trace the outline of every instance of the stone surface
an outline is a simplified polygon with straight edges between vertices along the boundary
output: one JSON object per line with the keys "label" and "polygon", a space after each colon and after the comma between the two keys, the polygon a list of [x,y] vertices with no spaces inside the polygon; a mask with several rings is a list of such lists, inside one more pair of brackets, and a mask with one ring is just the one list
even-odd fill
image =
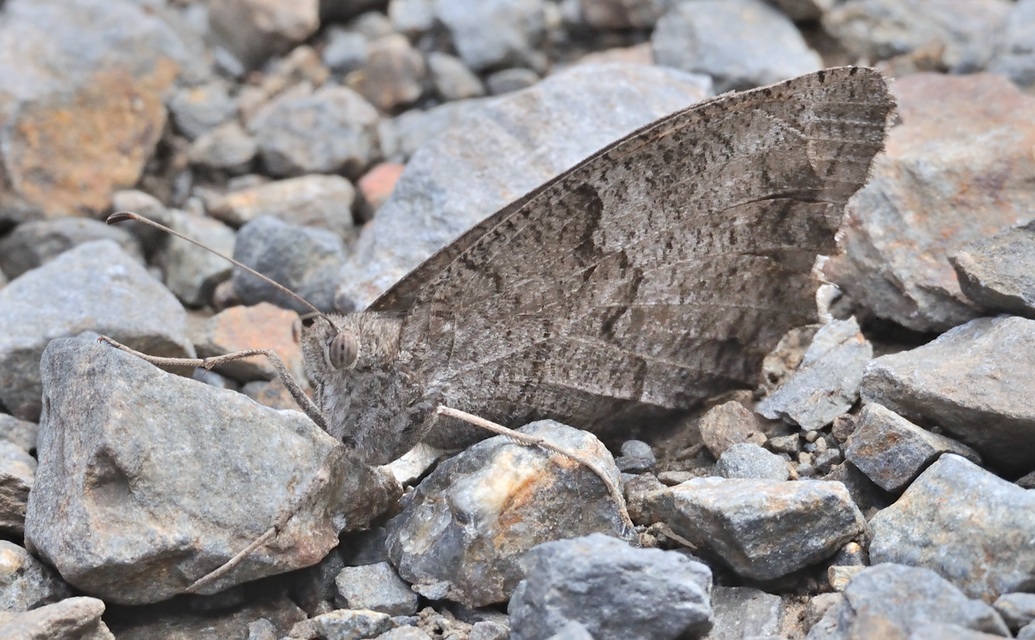
{"label": "stone surface", "polygon": [[350,609],[368,609],[394,616],[414,615],[417,610],[418,596],[396,573],[389,563],[381,562],[375,564],[343,568],[334,579],[337,591],[335,600],[340,607]]}
{"label": "stone surface", "polygon": [[790,478],[790,473],[786,462],[779,456],[757,445],[748,443],[740,443],[732,446],[719,457],[716,470],[720,476],[727,478],[747,478],[785,481]]}
{"label": "stone surface", "polygon": [[390,34],[377,39],[368,44],[366,57],[359,71],[347,79],[350,86],[381,111],[390,112],[398,110],[417,101],[423,94],[427,71],[427,66],[421,53],[414,48],[404,36],[397,34]]}
{"label": "stone surface", "polygon": [[465,101],[444,103],[426,111],[414,109],[401,114],[392,120],[383,120],[379,125],[378,130],[383,156],[393,162],[405,162],[421,147],[444,131],[467,126],[468,119],[479,110],[486,100],[474,99]]}
{"label": "stone surface", "polygon": [[307,175],[235,190],[210,202],[209,207],[210,214],[237,228],[262,216],[273,216],[295,225],[312,226],[329,230],[344,238],[353,234],[354,224],[351,210],[355,197],[355,189],[346,179],[335,175]]}
{"label": "stone surface", "polygon": [[758,404],[755,411],[770,419],[784,419],[809,431],[819,429],[831,423],[834,418],[847,412],[857,400],[864,369],[873,356],[872,346],[861,333],[855,318],[847,320],[834,320],[822,327],[816,334],[795,374]]}
{"label": "stone surface", "polygon": [[901,123],[891,129],[884,153],[875,159],[870,180],[849,203],[839,239],[842,253],[830,259],[823,268],[825,276],[844,290],[850,298],[874,315],[918,331],[944,331],[978,315],[962,293],[948,258],[964,246],[1031,218],[1035,205],[1035,192],[1025,186],[1035,180],[1035,166],[1030,161],[1030,151],[1035,142],[1035,98],[1023,95],[1004,78],[986,74],[955,76],[916,74],[899,79],[893,86]]}
{"label": "stone surface", "polygon": [[244,548],[275,523],[281,522],[280,533],[226,574],[200,589],[201,593],[214,593],[242,582],[314,564],[338,543],[339,530],[364,526],[396,498],[394,480],[350,460],[339,445],[299,412],[269,410],[234,392],[211,387],[163,372],[131,355],[88,340],[53,340],[44,353],[41,364],[45,400],[39,439],[39,466],[26,517],[26,539],[71,585],[113,603],[141,604],[170,598]]}
{"label": "stone surface", "polygon": [[445,101],[464,100],[484,96],[486,91],[480,79],[465,66],[462,61],[453,56],[439,52],[430,52],[427,57],[428,72],[432,83],[438,95]]}
{"label": "stone surface", "polygon": [[992,59],[987,66],[988,71],[1007,76],[1016,84],[1023,87],[1029,87],[1035,84],[1035,52],[1031,45],[1035,36],[1035,0],[1017,0],[1005,21],[1004,31],[997,39],[997,47]]}
{"label": "stone surface", "polygon": [[[171,237],[155,257],[155,264],[162,269],[166,286],[185,305],[193,307],[205,306],[211,302],[214,289],[221,282],[230,278],[233,265],[223,257],[179,238]],[[164,222],[174,230],[190,238],[199,239],[220,254],[228,257],[234,253],[235,235],[233,230],[219,221],[208,217],[169,209]]]}
{"label": "stone surface", "polygon": [[943,453],[953,453],[969,458],[972,462],[980,463],[980,457],[970,448],[954,440],[925,430],[879,404],[874,403],[865,405],[859,415],[856,429],[849,440],[845,455],[848,460],[885,491],[900,492],[928,466]]}
{"label": "stone surface", "polygon": [[311,619],[314,627],[320,638],[327,638],[331,640],[344,640],[376,637],[392,628],[394,624],[390,616],[386,614],[369,610],[338,610],[319,615]]}
{"label": "stone surface", "polygon": [[657,459],[651,447],[648,443],[638,440],[627,440],[621,446],[621,455],[614,461],[621,472],[635,474],[648,472],[654,469],[657,463]]}
{"label": "stone surface", "polygon": [[405,167],[401,164],[384,162],[376,165],[356,182],[361,198],[356,212],[363,221],[370,221],[390,196]]}
{"label": "stone surface", "polygon": [[711,76],[719,93],[731,90],[741,90],[772,83],[820,69],[823,65],[819,55],[810,49],[793,23],[784,15],[759,0],[701,0],[691,3],[674,3],[660,19],[652,36],[653,57],[657,64]]}
{"label": "stone surface", "polygon": [[699,551],[718,558],[741,577],[770,581],[833,556],[844,543],[861,534],[866,522],[842,483],[809,480],[794,482],[746,479],[699,478],[656,492],[646,499],[653,521],[665,522],[676,533],[696,546]]}
{"label": "stone surface", "polygon": [[292,46],[301,43],[319,28],[319,0],[296,0],[289,2],[274,0],[212,0],[209,4],[209,22],[217,44],[225,48],[247,69],[255,69],[272,56],[284,53]]}
{"label": "stone surface", "polygon": [[1028,370],[1035,357],[1035,321],[1008,315],[995,318],[979,318],[946,333],[922,347],[874,359],[866,371],[861,388],[863,402],[878,403],[920,425],[937,425],[950,435],[978,451],[987,463],[1007,474],[1019,476],[1035,469],[1035,450],[1029,445],[1035,434],[1035,388],[1030,377],[1016,374]]}
{"label": "stone surface", "polygon": [[991,602],[1000,595],[1025,588],[1035,580],[1035,551],[1025,540],[1035,523],[1035,495],[1008,482],[955,455],[944,455],[917,478],[894,504],[871,519],[872,538],[870,554],[872,562],[899,562],[934,570],[954,584],[970,597]]}
{"label": "stone surface", "polygon": [[[340,275],[339,308],[364,307],[408,271],[477,222],[617,138],[646,123],[705,97],[707,89],[699,78],[664,69],[631,65],[582,65],[552,77],[524,93],[497,99],[438,135],[411,159],[390,200],[380,209],[376,218],[363,228],[354,253]],[[471,137],[481,140],[478,149],[470,148]],[[471,175],[478,175],[477,185],[472,184]]]}
{"label": "stone surface", "polygon": [[0,413],[0,440],[6,441],[16,445],[26,452],[30,452],[35,451],[38,431],[38,425],[35,423],[19,419],[8,414]]}
{"label": "stone surface", "polygon": [[98,241],[83,244],[62,254],[44,265],[27,273],[0,290],[0,400],[14,416],[35,421],[40,414],[42,389],[39,374],[39,358],[49,341],[56,337],[76,335],[85,331],[95,331],[149,354],[171,356],[193,356],[193,349],[185,335],[186,315],[180,303],[133,258],[111,241]]}
{"label": "stone surface", "polygon": [[[342,238],[327,230],[290,224],[269,216],[262,216],[239,229],[233,257],[298,294],[323,311],[332,310],[339,272],[346,259],[345,247]],[[233,278],[234,291],[243,303],[251,305],[266,301],[304,313],[312,311],[290,296],[240,269],[234,269]]]}
{"label": "stone surface", "polygon": [[359,33],[332,25],[325,33],[326,43],[322,52],[322,62],[333,71],[340,74],[347,74],[362,67],[367,57],[367,38]]}
{"label": "stone surface", "polygon": [[1001,595],[994,601],[993,606],[1002,617],[1011,631],[1015,633],[1021,628],[1035,621],[1035,593],[1015,592]]}
{"label": "stone surface", "polygon": [[496,96],[529,88],[540,80],[539,74],[531,69],[518,67],[501,70],[491,74],[486,79],[486,86],[489,93]]}
{"label": "stone surface", "polygon": [[[251,307],[237,306],[224,310],[202,323],[194,338],[195,346],[200,357],[220,356],[229,353],[254,349],[270,349],[278,355],[292,374],[299,380],[304,380],[301,351],[297,342],[293,339],[292,325],[297,319],[297,314],[268,303],[259,303]],[[276,377],[276,371],[268,358],[261,356],[253,356],[217,366],[214,370],[240,382],[256,380],[269,380]]]}
{"label": "stone surface", "polygon": [[[387,546],[390,558],[404,580],[414,585],[414,590],[430,599],[448,598],[471,607],[506,601],[522,576],[518,563],[527,550],[542,542],[600,532],[629,537],[632,531],[621,515],[624,505],[616,505],[598,476],[580,464],[560,454],[550,453],[498,436],[479,443],[443,463],[421,483],[401,514],[391,521]],[[519,432],[534,434],[596,461],[617,481],[618,473],[605,447],[591,434],[548,420],[525,425]],[[537,523],[550,522],[549,528]]]}
{"label": "stone surface", "polygon": [[115,640],[115,637],[101,619],[106,604],[98,599],[90,597],[73,597],[29,611],[12,616],[0,622],[0,637],[4,640]]}
{"label": "stone surface", "polygon": [[258,145],[255,139],[247,133],[237,121],[218,126],[198,136],[188,151],[188,159],[191,164],[202,169],[219,170],[235,175],[247,173],[252,167],[258,153]]}
{"label": "stone surface", "polygon": [[1035,221],[1028,224],[967,245],[950,258],[962,291],[969,299],[988,313],[1006,312],[1035,319]]}
{"label": "stone surface", "polygon": [[[968,629],[989,632],[996,636],[1008,636],[1009,632],[999,615],[986,603],[970,599],[950,583],[930,570],[894,564],[880,564],[860,571],[846,587],[843,601],[829,609],[820,621],[809,632],[806,640],[848,640],[852,638],[912,638],[912,633],[932,624],[955,624]],[[956,635],[939,636],[947,639]]]}
{"label": "stone surface", "polygon": [[0,540],[0,611],[9,612],[26,611],[57,602],[72,595],[69,586],[63,582],[58,574],[31,555],[26,549],[6,540]]}
{"label": "stone surface", "polygon": [[818,19],[835,4],[835,0],[766,0],[772,5],[779,9],[794,21],[809,21]]}
{"label": "stone surface", "polygon": [[731,446],[742,443],[763,444],[766,440],[762,427],[761,420],[738,401],[733,400],[709,409],[700,419],[698,427],[704,445],[716,460]]}
{"label": "stone surface", "polygon": [[585,537],[541,544],[531,549],[521,561],[525,577],[516,589],[508,607],[512,640],[530,640],[550,637],[571,622],[578,622],[597,640],[653,639],[702,636],[710,627],[712,614],[709,598],[712,575],[706,566],[678,552],[634,548],[624,541],[601,534],[593,534]]}
{"label": "stone surface", "polygon": [[0,532],[17,536],[23,534],[25,513],[28,496],[34,483],[37,461],[18,445],[7,441],[0,441]]}
{"label": "stone surface", "polygon": [[110,226],[95,220],[80,218],[65,217],[53,219],[34,221],[22,224],[17,227],[0,241],[0,267],[9,279],[15,279],[30,270],[38,267],[71,248],[87,242],[106,239],[116,242],[129,255],[143,263],[143,257],[140,244],[126,229]]}
{"label": "stone surface", "polygon": [[224,81],[215,80],[198,85],[180,88],[172,94],[167,103],[171,117],[178,130],[189,139],[193,140],[235,117],[236,107],[230,95],[228,85]]}
{"label": "stone surface", "polygon": [[749,638],[779,636],[784,612],[783,603],[780,597],[760,590],[748,587],[727,587],[717,586],[712,589],[711,597],[714,625],[705,638],[709,640],[740,640]]}
{"label": "stone surface", "polygon": [[543,0],[486,0],[476,3],[452,2],[439,2],[434,4],[437,21],[444,25],[450,35],[458,55],[471,70],[478,72],[500,67],[525,65],[536,57],[534,49],[543,38],[545,25],[544,4]]}
{"label": "stone surface", "polygon": [[267,171],[272,175],[288,177],[312,173],[341,173],[349,177],[358,177],[364,169],[377,159],[378,149],[377,130],[378,115],[375,108],[360,95],[348,87],[326,86],[306,95],[297,95],[290,93],[274,99],[256,113],[248,122],[248,130],[257,139],[261,158]]}
{"label": "stone surface", "polygon": [[593,29],[603,30],[618,29],[641,29],[654,27],[657,22],[671,3],[664,0],[579,0],[575,3],[578,7],[580,22]]}

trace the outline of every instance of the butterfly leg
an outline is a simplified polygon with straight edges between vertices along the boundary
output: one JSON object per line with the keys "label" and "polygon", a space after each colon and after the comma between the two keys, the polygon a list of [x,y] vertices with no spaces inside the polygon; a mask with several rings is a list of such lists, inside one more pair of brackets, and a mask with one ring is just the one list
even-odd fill
{"label": "butterfly leg", "polygon": [[252,356],[264,356],[268,358],[276,373],[300,408],[322,429],[326,430],[326,421],[321,411],[290,373],[283,361],[272,349],[252,349],[206,358],[175,358],[154,356],[142,353],[105,336],[100,336],[98,340],[111,346],[136,356],[156,366],[197,367],[209,370],[219,365]]}
{"label": "butterfly leg", "polygon": [[436,414],[461,420],[480,428],[510,438],[515,441],[524,444],[543,448],[565,456],[588,468],[601,479],[615,503],[619,506],[622,515],[631,530],[633,526],[625,506],[625,501],[621,489],[606,471],[593,461],[581,455],[554,444],[543,438],[519,432],[473,414],[443,405],[439,405],[436,409]]}

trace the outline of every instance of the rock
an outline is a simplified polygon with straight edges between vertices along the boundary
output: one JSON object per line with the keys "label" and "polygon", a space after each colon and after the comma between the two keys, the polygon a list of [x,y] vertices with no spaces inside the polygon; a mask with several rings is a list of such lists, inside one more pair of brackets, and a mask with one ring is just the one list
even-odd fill
{"label": "rock", "polygon": [[230,571],[199,589],[209,595],[240,583],[317,563],[338,541],[339,530],[364,526],[396,498],[397,485],[386,476],[351,460],[340,445],[298,412],[269,410],[232,391],[214,388],[163,372],[133,356],[92,341],[65,339],[51,341],[41,360],[45,405],[39,433],[39,466],[26,517],[26,540],[76,588],[118,604],[141,604],[160,601],[184,592],[189,584],[225,562],[277,522],[280,533]]}
{"label": "rock", "polygon": [[274,99],[258,111],[248,123],[248,130],[258,141],[261,158],[270,174],[287,177],[313,173],[342,173],[348,177],[358,177],[366,167],[378,159],[377,123],[379,118],[376,109],[360,95],[347,87],[325,86],[307,95],[288,94]]}
{"label": "rock", "polygon": [[201,39],[173,26],[165,6],[148,7],[126,0],[10,0],[4,3],[0,40],[0,85],[9,88],[0,99],[3,122],[0,126],[0,168],[5,180],[0,192],[0,227],[31,220],[99,212],[109,208],[114,191],[137,184],[163,131],[167,115],[161,96],[181,82],[199,81],[207,72]]}
{"label": "rock", "polygon": [[311,619],[312,625],[321,638],[327,638],[331,640],[345,640],[377,637],[391,629],[394,625],[390,616],[386,614],[369,610],[338,610],[319,615]]}
{"label": "rock", "polygon": [[[581,65],[551,77],[525,93],[484,102],[482,108],[433,138],[411,159],[390,200],[379,211],[377,217],[363,228],[353,254],[340,277],[338,308],[362,308],[427,257],[485,217],[579,161],[587,155],[640,126],[706,96],[700,80],[671,70],[631,65]],[[470,139],[480,139],[479,150],[471,149]],[[477,186],[472,185],[471,175],[479,175]],[[433,220],[426,212],[436,212]]]}
{"label": "rock", "polygon": [[698,478],[657,492],[646,499],[652,520],[666,523],[673,531],[693,544],[702,552],[718,557],[739,576],[757,580],[769,580],[781,577],[830,557],[845,543],[863,532],[866,522],[842,483],[810,480],[791,482],[748,479]]}
{"label": "rock", "polygon": [[271,101],[277,99],[286,100],[290,97],[300,98],[310,95],[314,87],[329,86],[330,72],[322,63],[318,54],[312,47],[305,45],[294,47],[285,57],[276,59],[267,64],[260,76],[258,84],[248,84],[241,87],[236,100],[238,111],[243,121],[247,124]]}
{"label": "rock", "polygon": [[996,634],[985,633],[968,629],[959,625],[935,622],[921,626],[909,635],[909,640],[943,640],[948,637],[957,640],[1000,640],[1003,636]]}
{"label": "rock", "polygon": [[427,68],[423,57],[404,36],[397,34],[389,34],[369,43],[366,59],[358,72],[347,79],[350,87],[354,89],[381,111],[392,112],[416,102],[423,94]]}
{"label": "rock", "polygon": [[234,121],[213,128],[197,137],[188,151],[188,159],[191,164],[202,169],[221,170],[233,175],[240,175],[249,172],[258,153],[258,145],[255,139],[247,133],[239,123]]}
{"label": "rock", "polygon": [[831,423],[834,418],[847,412],[858,399],[860,383],[866,366],[872,358],[873,352],[871,345],[863,336],[855,319],[833,320],[817,332],[797,371],[786,381],[758,404],[755,411],[769,419],[784,419],[808,431],[817,430]]}
{"label": "rock", "polygon": [[539,75],[532,69],[516,67],[500,70],[488,76],[486,80],[487,89],[490,94],[496,96],[529,88],[540,80]]}
{"label": "rock", "polygon": [[869,181],[848,204],[846,218],[838,235],[842,253],[826,262],[822,272],[853,300],[876,315],[917,331],[943,331],[974,318],[978,313],[962,293],[948,258],[966,245],[1030,218],[1035,206],[1035,192],[1026,187],[1035,179],[1035,167],[1029,160],[1035,138],[1035,98],[1024,96],[1004,78],[985,74],[962,76],[918,74],[899,79],[894,86],[901,123],[891,129],[884,153],[876,158]]}
{"label": "rock", "polygon": [[727,478],[740,478],[785,481],[790,479],[789,469],[783,458],[755,444],[741,443],[730,447],[719,457],[716,470],[720,476]]}
{"label": "rock", "polygon": [[106,606],[103,601],[91,597],[72,597],[12,616],[0,622],[0,639],[7,640],[116,640],[101,618]]}
{"label": "rock", "polygon": [[998,45],[992,59],[987,66],[988,71],[1007,76],[1018,86],[1029,87],[1035,84],[1035,52],[1030,45],[1035,37],[1035,3],[1031,0],[1017,0],[1005,21],[1003,32],[996,39]]}
{"label": "rock", "polygon": [[375,640],[432,640],[431,636],[416,627],[399,627],[385,632],[377,636]]}
{"label": "rock", "polygon": [[438,95],[446,102],[469,99],[484,96],[486,91],[480,79],[465,66],[461,60],[453,56],[436,51],[428,54],[427,59],[428,69],[431,81]]}
{"label": "rock", "polygon": [[343,568],[338,574],[335,580],[337,590],[336,603],[339,607],[350,609],[367,609],[384,613],[390,616],[401,616],[416,614],[418,601],[417,595],[396,573],[389,563],[381,562],[375,564]]}
{"label": "rock", "polygon": [[1029,445],[1035,434],[1035,390],[1029,377],[1015,375],[1019,371],[1025,371],[1035,359],[1035,321],[1007,315],[994,318],[980,318],[949,331],[930,343],[912,350],[876,358],[867,368],[860,389],[865,403],[879,403],[919,425],[935,424],[955,438],[976,449],[988,463],[1008,474],[1018,476],[1035,469],[1035,451]]}
{"label": "rock", "polygon": [[[263,216],[245,225],[239,230],[234,253],[235,259],[256,270],[298,294],[323,311],[330,311],[333,307],[334,291],[340,270],[346,259],[344,242],[339,236],[323,229],[297,226],[269,216]],[[252,305],[265,301],[303,313],[310,312],[309,308],[263,281],[239,269],[234,269],[233,280],[234,290],[244,304]]]}
{"label": "rock", "polygon": [[352,236],[355,227],[351,209],[355,198],[355,190],[349,181],[337,175],[307,175],[235,190],[215,200],[209,205],[210,214],[232,226],[239,227],[263,216],[273,216],[293,225],[310,226],[326,229],[344,238]]}
{"label": "rock", "polygon": [[963,458],[949,454],[941,457],[914,481],[895,504],[877,514],[870,522],[872,533],[870,555],[873,562],[908,562],[912,566],[925,567],[936,571],[972,598],[980,598],[990,602],[1002,594],[1020,590],[1031,584],[1035,573],[1035,550],[1025,542],[1027,533],[1035,524],[1035,495],[984,470]]}
{"label": "rock", "polygon": [[478,72],[509,66],[520,66],[536,60],[536,48],[542,40],[545,30],[544,0],[484,0],[480,2],[440,2],[435,4],[436,18],[448,30],[458,55],[471,70]]}
{"label": "rock", "polygon": [[993,314],[1001,312],[1011,313],[1035,319],[1035,221],[1026,225],[1011,229],[987,239],[979,240],[964,247],[949,259],[957,275],[961,290],[968,298],[985,311]]}
{"label": "rock", "polygon": [[[280,357],[289,372],[298,380],[304,380],[301,349],[293,337],[292,325],[298,318],[297,314],[265,302],[249,307],[237,306],[224,310],[202,323],[194,340],[199,357],[221,356],[225,354],[255,349],[270,349]],[[274,379],[277,375],[277,371],[266,356],[253,356],[233,361],[213,368],[218,372],[240,382]]]}
{"label": "rock", "polygon": [[749,638],[762,638],[780,635],[782,620],[784,616],[783,602],[780,597],[754,588],[746,587],[730,587],[716,586],[712,589],[711,599],[714,625],[706,637],[707,640],[739,640]]}
{"label": "rock", "polygon": [[784,13],[795,22],[804,22],[817,20],[836,3],[834,0],[766,0],[770,4],[774,6]]}
{"label": "rock", "polygon": [[570,622],[579,622],[595,640],[625,640],[633,637],[646,639],[688,637],[700,637],[710,628],[712,614],[709,598],[712,576],[706,566],[678,552],[634,548],[623,541],[598,533],[575,539],[543,543],[529,550],[521,562],[525,576],[515,591],[508,608],[513,640],[547,638],[560,631]]}
{"label": "rock", "polygon": [[247,69],[256,69],[270,58],[286,52],[294,45],[300,44],[319,29],[319,0],[290,1],[280,0],[213,0],[209,4],[209,23],[216,43],[226,49]]}
{"label": "rock", "polygon": [[230,96],[227,84],[219,80],[214,80],[199,85],[180,88],[172,94],[167,104],[171,116],[178,130],[190,140],[194,140],[236,116],[236,105]]}
{"label": "rock", "polygon": [[362,67],[367,58],[367,38],[361,34],[338,27],[332,26],[326,31],[326,43],[322,52],[322,62],[334,72],[341,74],[347,74]]}
{"label": "rock", "polygon": [[819,55],[810,49],[798,31],[787,17],[759,0],[700,0],[695,3],[674,3],[659,20],[652,36],[652,49],[656,64],[712,76],[717,92],[746,89],[769,84],[823,68]]}
{"label": "rock", "polygon": [[860,412],[857,427],[849,441],[844,457],[885,491],[900,492],[936,459],[944,453],[954,453],[965,457],[976,463],[980,463],[980,457],[971,449],[949,438],[924,430],[881,405],[867,404]]}
{"label": "rock", "polygon": [[835,3],[823,16],[822,23],[825,29],[856,58],[879,60],[911,52],[933,42],[943,45],[942,62],[953,73],[971,73],[982,69],[991,57],[996,36],[1007,18],[1012,3],[1005,0],[949,0],[933,3],[922,0],[851,0]]}
{"label": "rock", "polygon": [[[479,443],[443,463],[418,486],[411,501],[389,525],[388,554],[402,577],[419,593],[432,600],[446,598],[473,607],[506,601],[522,576],[518,563],[526,551],[541,542],[601,532],[629,538],[631,529],[623,517],[624,505],[616,505],[600,479],[590,470],[564,456],[525,445],[497,436]],[[591,434],[551,421],[539,421],[518,430],[538,436],[595,461],[617,482],[618,472],[604,446]],[[537,523],[550,522],[549,528]]]}
{"label": "rock", "polygon": [[671,3],[661,0],[578,0],[578,6],[580,23],[594,30],[652,29],[657,22]]}
{"label": "rock", "polygon": [[[114,211],[130,211],[159,222],[168,221],[169,215],[167,208],[155,197],[142,191],[132,189],[117,191],[113,197],[112,207]],[[136,237],[144,248],[146,254],[151,254],[157,247],[162,246],[168,241],[168,234],[153,227],[142,224],[130,223],[118,225]]]}
{"label": "rock", "polygon": [[29,452],[36,450],[36,445],[38,430],[38,425],[32,422],[21,420],[8,414],[0,413],[0,440],[6,441],[15,444],[24,451]]}
{"label": "rock", "polygon": [[361,196],[357,213],[361,219],[367,222],[372,219],[377,212],[390,196],[404,169],[404,165],[397,163],[379,163],[358,180],[357,187]]}
{"label": "rock", "polygon": [[48,342],[55,337],[77,335],[84,331],[95,331],[149,354],[168,356],[194,356],[193,349],[185,335],[186,315],[180,303],[135,260],[110,240],[84,243],[62,254],[44,265],[25,274],[0,290],[0,400],[14,416],[27,420],[37,420],[40,412],[42,388],[39,376],[39,359]]}
{"label": "rock", "polygon": [[476,622],[472,625],[469,640],[509,640],[510,636],[510,629],[506,618],[502,621],[482,621]]}
{"label": "rock", "polygon": [[219,221],[205,216],[170,210],[165,221],[169,227],[188,237],[202,240],[219,254],[213,253],[181,239],[172,237],[155,257],[155,263],[162,269],[166,285],[186,306],[201,307],[210,303],[215,287],[221,282],[228,279],[232,272],[232,264],[223,257],[234,254],[235,232]]}
{"label": "rock", "polygon": [[[1009,636],[1007,628],[995,610],[983,602],[967,598],[961,591],[932,571],[926,569],[894,564],[881,564],[865,569],[855,576],[844,591],[844,599],[826,612],[821,621],[810,630],[806,640],[847,640],[851,638],[912,638],[912,633],[932,624],[956,624],[967,629],[986,631],[998,636]],[[960,637],[953,634],[939,637],[948,638]]]}
{"label": "rock", "polygon": [[446,103],[425,111],[415,109],[401,114],[391,121],[382,121],[378,128],[383,156],[395,162],[404,162],[426,143],[436,137],[444,131],[465,126],[468,120],[486,101],[474,99],[466,101]]}
{"label": "rock", "polygon": [[9,612],[19,612],[26,611],[57,602],[72,595],[70,589],[53,570],[40,562],[24,548],[6,540],[0,540],[0,611]]}
{"label": "rock", "polygon": [[762,444],[767,440],[762,430],[761,420],[739,402],[732,400],[708,410],[700,419],[698,427],[704,445],[714,458],[718,459],[728,449],[735,444],[744,443]]}
{"label": "rock", "polygon": [[648,443],[638,440],[627,440],[621,446],[621,456],[615,460],[616,465],[621,472],[634,474],[645,473],[653,470],[657,463],[657,459]]}
{"label": "rock", "polygon": [[993,606],[1002,617],[1011,631],[1015,633],[1021,628],[1035,621],[1035,594],[1022,592],[1002,594],[994,601]]}
{"label": "rock", "polygon": [[38,267],[71,248],[87,242],[106,239],[116,242],[128,254],[142,263],[143,259],[140,243],[125,229],[110,226],[95,220],[80,218],[65,217],[53,219],[28,222],[20,225],[0,241],[0,267],[8,278],[13,280],[28,271]]}
{"label": "rock", "polygon": [[12,535],[20,536],[24,531],[24,523],[27,500],[35,480],[36,460],[17,444],[0,440],[0,532]]}

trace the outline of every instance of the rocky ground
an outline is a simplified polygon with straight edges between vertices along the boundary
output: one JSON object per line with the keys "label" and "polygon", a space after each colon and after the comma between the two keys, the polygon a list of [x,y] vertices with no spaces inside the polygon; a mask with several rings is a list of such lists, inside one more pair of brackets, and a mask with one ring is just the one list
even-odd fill
{"label": "rocky ground", "polygon": [[[499,639],[568,638],[1035,638],[1035,366],[1035,99],[1035,2],[1028,0],[641,0],[209,0],[7,0],[0,5],[0,530],[0,638]],[[296,410],[265,360],[238,362],[211,372],[170,374],[96,341],[100,333],[157,356],[208,356],[248,348],[273,348],[297,376],[302,359],[291,333],[295,303],[201,250],[134,225],[107,227],[100,220],[113,210],[133,209],[235,256],[328,310],[362,308],[417,264],[485,216],[640,125],[718,92],[751,88],[845,62],[875,64],[893,79],[899,114],[869,184],[850,202],[836,255],[824,264],[826,323],[792,331],[764,365],[758,388],[719,396],[673,430],[645,430],[613,444],[559,423],[537,422],[526,429],[593,460],[624,489],[625,506],[608,494],[596,474],[564,457],[493,437],[443,461],[425,447],[382,469],[359,464]],[[272,525],[280,531],[227,572],[186,591]]]}

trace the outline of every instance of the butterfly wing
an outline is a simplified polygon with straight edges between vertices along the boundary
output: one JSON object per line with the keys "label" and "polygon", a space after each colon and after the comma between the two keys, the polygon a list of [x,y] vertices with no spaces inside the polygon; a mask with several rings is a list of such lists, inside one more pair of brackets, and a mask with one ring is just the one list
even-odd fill
{"label": "butterfly wing", "polygon": [[402,347],[411,351],[425,380],[448,404],[509,425],[547,416],[597,431],[686,409],[718,392],[754,383],[763,357],[787,330],[815,320],[815,281],[810,274],[816,255],[831,252],[846,200],[865,183],[872,158],[882,148],[893,99],[881,74],[863,67],[825,70],[768,87],[718,97],[652,123],[608,147],[500,211],[427,260],[372,305],[371,310],[403,313]]}

